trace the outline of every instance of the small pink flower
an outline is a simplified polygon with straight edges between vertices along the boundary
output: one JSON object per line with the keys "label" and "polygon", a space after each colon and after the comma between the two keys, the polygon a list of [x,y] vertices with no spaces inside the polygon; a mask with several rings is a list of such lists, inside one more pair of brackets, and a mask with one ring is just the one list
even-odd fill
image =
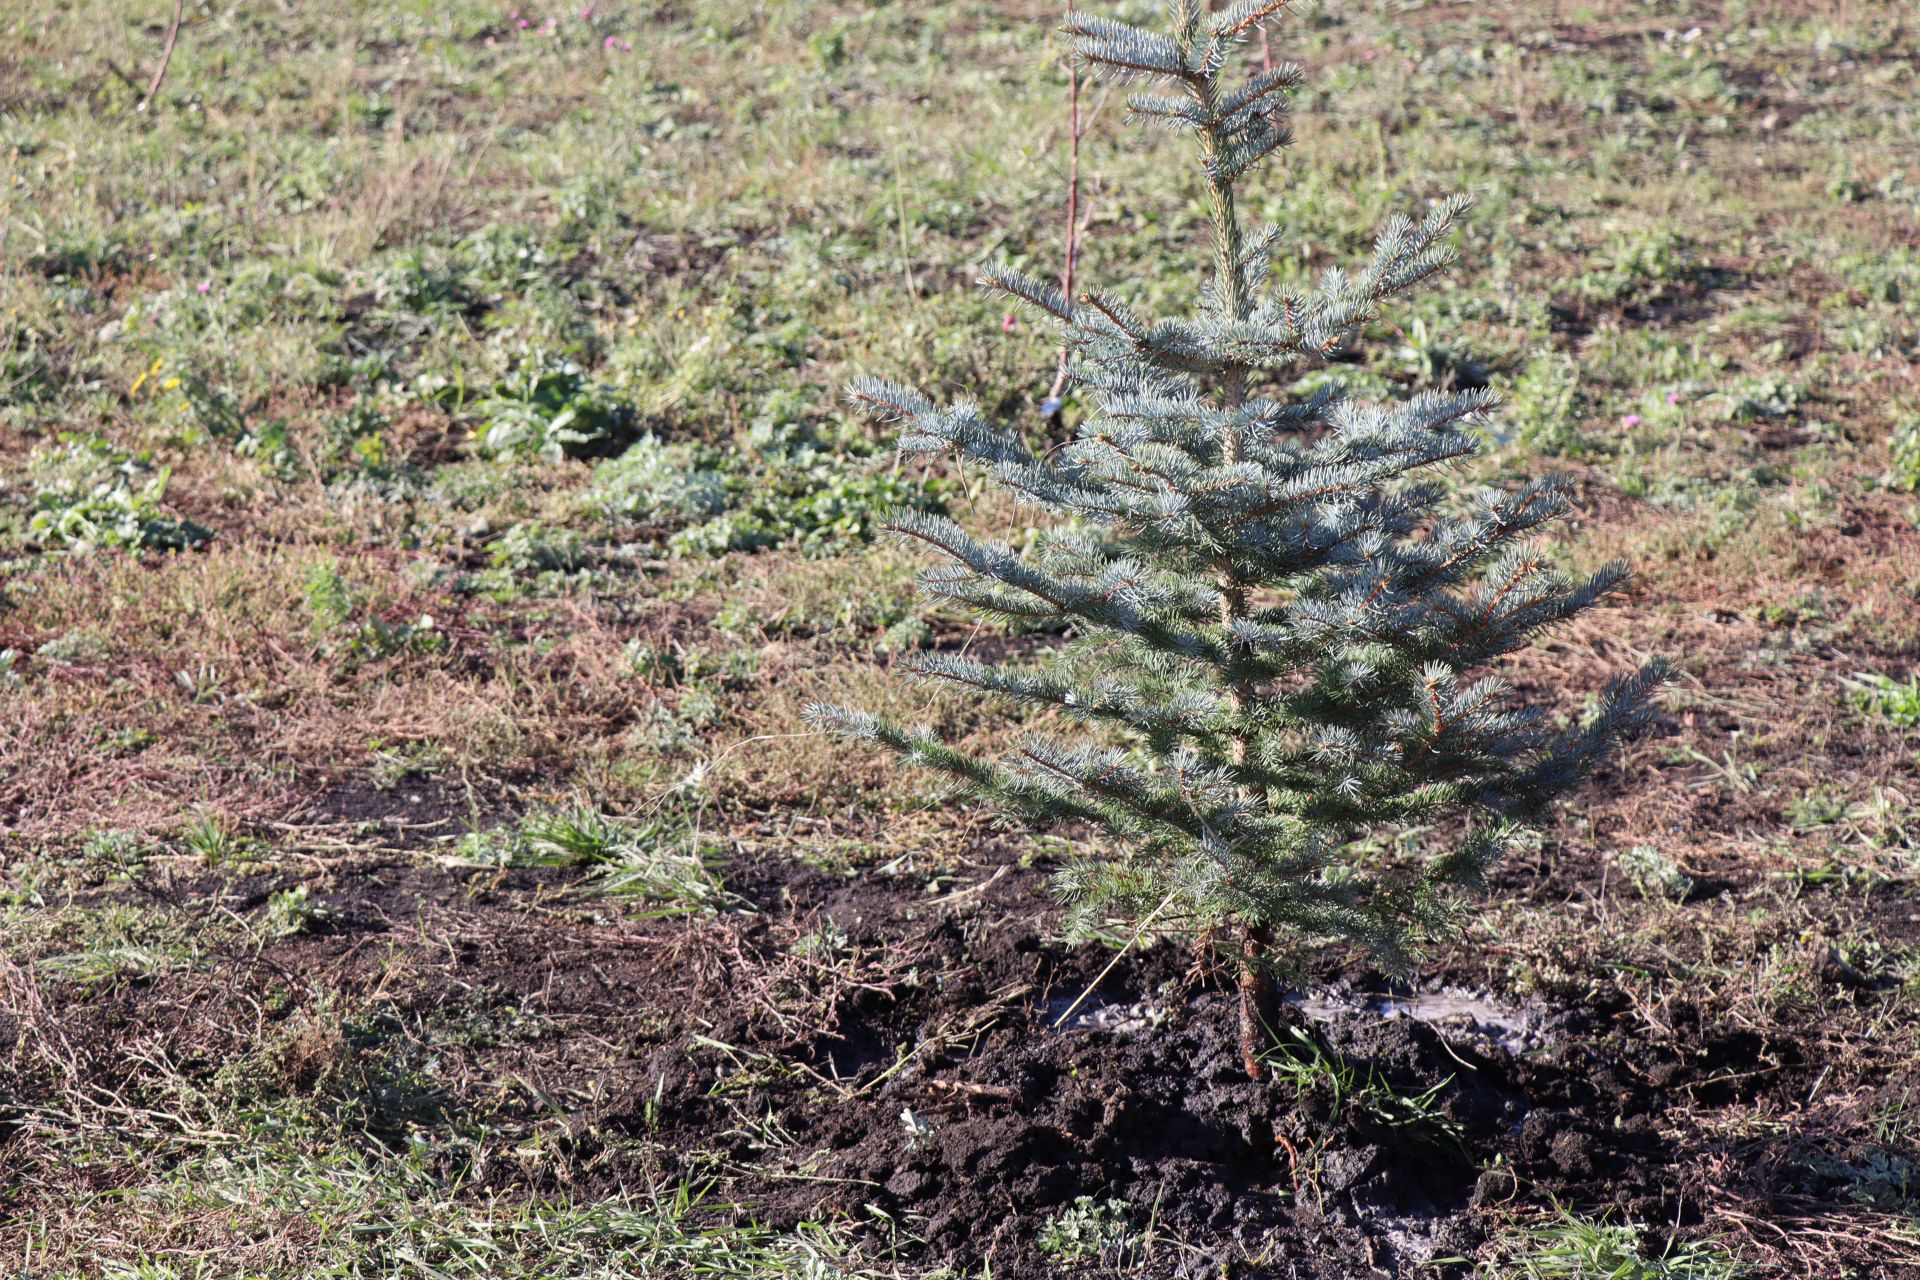
{"label": "small pink flower", "polygon": [[523,30],[531,26],[529,19],[521,18],[516,21],[516,27]]}
{"label": "small pink flower", "polygon": [[1629,428],[1633,428],[1639,426],[1642,421],[1641,415],[1631,413],[1624,416],[1622,420],[1623,425]]}
{"label": "small pink flower", "polygon": [[592,4],[588,4],[580,11],[580,16],[583,21],[591,19],[595,6]]}
{"label": "small pink flower", "polygon": [[508,18],[511,21],[516,20],[520,18],[520,11],[516,9],[509,11]]}
{"label": "small pink flower", "polygon": [[196,290],[199,294],[206,295],[211,292],[212,285],[211,281],[206,281],[196,285]]}
{"label": "small pink flower", "polygon": [[1668,392],[1666,399],[1667,405],[1674,406],[1680,404],[1682,399],[1681,395],[1677,392]]}
{"label": "small pink flower", "polygon": [[1013,332],[1017,326],[1017,319],[1012,313],[1008,313],[1003,316],[1002,326],[1003,332]]}

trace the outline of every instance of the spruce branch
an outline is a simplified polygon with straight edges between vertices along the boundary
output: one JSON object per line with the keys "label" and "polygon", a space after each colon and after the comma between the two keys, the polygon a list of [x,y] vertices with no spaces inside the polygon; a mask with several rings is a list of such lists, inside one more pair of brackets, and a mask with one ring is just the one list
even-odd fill
{"label": "spruce branch", "polygon": [[1210,25],[1214,38],[1222,40],[1239,40],[1293,4],[1295,0],[1240,0],[1213,15]]}

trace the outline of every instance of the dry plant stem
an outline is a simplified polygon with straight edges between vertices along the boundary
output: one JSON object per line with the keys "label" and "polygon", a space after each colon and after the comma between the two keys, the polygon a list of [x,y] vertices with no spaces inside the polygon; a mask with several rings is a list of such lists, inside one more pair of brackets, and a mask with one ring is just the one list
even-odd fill
{"label": "dry plant stem", "polygon": [[[1073,300],[1079,231],[1080,145],[1084,130],[1082,122],[1079,65],[1071,53],[1068,57],[1070,105],[1070,141],[1065,248],[1061,293],[1066,299]],[[1063,397],[1068,377],[1068,348],[1063,338],[1058,351],[1056,377],[1047,396],[1048,401],[1057,405]],[[1050,416],[1050,426],[1059,427],[1064,410],[1057,407]],[[1068,4],[1067,12],[1070,18],[1075,6]]]}
{"label": "dry plant stem", "polygon": [[184,0],[177,0],[164,47],[162,59],[149,85],[145,96],[136,108],[136,112],[145,112],[153,102],[163,82],[170,64],[183,18]]}

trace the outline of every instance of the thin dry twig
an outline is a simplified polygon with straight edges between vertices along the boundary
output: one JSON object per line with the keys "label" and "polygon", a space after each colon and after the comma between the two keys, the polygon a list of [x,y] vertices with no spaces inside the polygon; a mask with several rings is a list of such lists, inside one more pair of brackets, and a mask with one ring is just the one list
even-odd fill
{"label": "thin dry twig", "polygon": [[[1081,107],[1081,83],[1078,59],[1070,53],[1068,57],[1070,107],[1069,167],[1064,262],[1062,276],[1062,292],[1070,308],[1073,300],[1080,229],[1080,146],[1084,131]],[[1063,398],[1069,374],[1069,351],[1064,336],[1058,350],[1056,376],[1045,402],[1051,408],[1047,415],[1051,426],[1058,428],[1063,411]],[[1074,4],[1069,0],[1066,12],[1070,23],[1074,12]]]}
{"label": "thin dry twig", "polygon": [[1018,1091],[1008,1086],[996,1086],[963,1081],[955,1081],[937,1078],[924,1081],[926,1087],[939,1091],[959,1094],[969,1098],[979,1098],[1014,1103],[1019,1100]]}
{"label": "thin dry twig", "polygon": [[135,111],[144,113],[153,102],[164,81],[176,44],[184,14],[184,0],[176,0],[174,11],[163,50],[162,58],[148,87],[145,96],[137,106]]}

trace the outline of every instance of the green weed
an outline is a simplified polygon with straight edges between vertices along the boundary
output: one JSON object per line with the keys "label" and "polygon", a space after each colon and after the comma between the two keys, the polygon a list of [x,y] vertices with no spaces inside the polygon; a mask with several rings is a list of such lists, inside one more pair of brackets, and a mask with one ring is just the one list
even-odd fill
{"label": "green weed", "polygon": [[305,603],[312,630],[316,636],[325,635],[346,623],[354,613],[356,602],[352,589],[341,574],[337,563],[331,559],[317,561],[309,570],[305,582]]}
{"label": "green weed", "polygon": [[1686,237],[1669,227],[1618,236],[1606,250],[1602,266],[1577,278],[1572,284],[1577,293],[1596,300],[1619,303],[1632,299],[1653,300],[1659,296],[1667,284],[1710,279],[1710,272],[1702,265]]}
{"label": "green weed", "polygon": [[1073,1266],[1102,1261],[1115,1266],[1121,1266],[1137,1260],[1147,1242],[1147,1235],[1134,1225],[1131,1207],[1124,1200],[1110,1199],[1102,1203],[1089,1196],[1079,1196],[1071,1207],[1048,1220],[1039,1231],[1038,1244],[1042,1253],[1060,1264]]}
{"label": "green weed", "polygon": [[632,444],[623,454],[596,465],[589,499],[613,516],[651,529],[672,530],[716,514],[727,506],[731,496],[714,454],[689,443],[665,444],[648,435]]}
{"label": "green weed", "polygon": [[1714,1242],[1668,1239],[1655,1256],[1647,1256],[1644,1228],[1579,1219],[1567,1213],[1558,1222],[1521,1231],[1502,1243],[1502,1259],[1482,1267],[1480,1274],[1488,1280],[1738,1280],[1745,1272],[1738,1259]]}
{"label": "green weed", "polygon": [[536,457],[549,461],[609,454],[634,434],[637,421],[634,407],[611,389],[591,381],[577,362],[535,352],[474,407],[484,418],[476,442],[481,453],[495,457]]}
{"label": "green weed", "polygon": [[1581,434],[1579,425],[1584,406],[1579,369],[1570,358],[1555,351],[1533,356],[1516,382],[1507,403],[1506,416],[1518,441],[1543,452],[1578,456],[1591,450],[1591,443]]}
{"label": "green weed", "polygon": [[495,864],[584,868],[594,872],[590,882],[593,891],[633,899],[652,915],[679,915],[712,912],[733,901],[722,885],[708,839],[678,813],[641,820],[614,818],[583,804],[531,813],[515,827],[468,835],[457,852],[465,860]]}
{"label": "green weed", "polygon": [[286,938],[307,932],[331,918],[331,908],[324,902],[313,898],[308,886],[303,884],[274,892],[268,900],[264,919],[266,934],[271,938]]}
{"label": "green weed", "polygon": [[1331,1120],[1337,1124],[1344,1117],[1359,1113],[1389,1127],[1403,1129],[1437,1144],[1464,1150],[1464,1135],[1457,1122],[1444,1113],[1439,1098],[1451,1082],[1451,1076],[1415,1094],[1398,1090],[1370,1066],[1363,1071],[1343,1055],[1300,1027],[1288,1026],[1279,1041],[1261,1059],[1276,1081],[1291,1084],[1298,1096],[1319,1092],[1329,1101]]}
{"label": "green weed", "polygon": [[1899,423],[1892,430],[1889,441],[1890,460],[1888,469],[1881,478],[1881,485],[1894,492],[1907,493],[1920,492],[1920,418]]}
{"label": "green weed", "polygon": [[261,851],[255,842],[235,832],[217,815],[204,811],[194,815],[180,831],[179,840],[186,850],[203,858],[210,864],[221,865],[251,861],[258,857]]}
{"label": "green weed", "polygon": [[1857,672],[1846,681],[1853,707],[1869,716],[1883,720],[1900,729],[1920,729],[1920,674],[1911,675],[1903,682],[1879,672]]}
{"label": "green weed", "polygon": [[57,449],[38,451],[28,463],[28,476],[35,485],[26,535],[37,546],[82,554],[101,547],[137,550],[182,550],[202,545],[213,536],[209,530],[163,514],[162,505],[171,471],[154,467],[147,456],[125,453],[94,437],[65,436]]}
{"label": "green weed", "polygon": [[127,871],[137,868],[151,852],[150,846],[138,836],[128,832],[107,830],[90,833],[81,847],[80,856],[86,862],[99,864],[118,871]]}
{"label": "green weed", "polygon": [[1673,862],[1652,846],[1635,846],[1618,855],[1617,861],[1621,871],[1644,897],[1675,902],[1683,902],[1693,890],[1693,880]]}
{"label": "green weed", "polygon": [[585,540],[578,532],[562,528],[551,528],[534,521],[515,524],[488,546],[488,557],[495,568],[516,572],[572,572],[585,567],[592,559]]}

